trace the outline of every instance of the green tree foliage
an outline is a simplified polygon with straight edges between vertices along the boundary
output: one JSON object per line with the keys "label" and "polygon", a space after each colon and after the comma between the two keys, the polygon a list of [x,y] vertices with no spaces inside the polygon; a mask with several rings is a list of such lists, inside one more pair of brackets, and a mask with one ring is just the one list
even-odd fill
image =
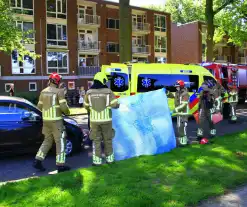
{"label": "green tree foliage", "polygon": [[218,33],[220,34],[215,37],[219,36],[218,41],[222,36],[227,35],[230,37],[228,41],[229,42],[233,42],[235,45],[242,46],[244,42],[247,42],[247,1],[245,0],[237,0],[232,4],[227,7],[216,16],[217,19],[219,23],[219,30]]}
{"label": "green tree foliage", "polygon": [[27,35],[34,32],[35,31],[22,32],[16,25],[14,15],[11,10],[9,6],[9,1],[7,0],[0,0],[0,51],[2,51],[8,54],[10,54],[13,50],[17,50],[19,54],[19,60],[22,61],[24,56],[28,55],[35,59],[35,58],[40,57],[34,53],[29,51],[25,48],[25,44],[33,44],[34,42],[33,40],[27,37]]}

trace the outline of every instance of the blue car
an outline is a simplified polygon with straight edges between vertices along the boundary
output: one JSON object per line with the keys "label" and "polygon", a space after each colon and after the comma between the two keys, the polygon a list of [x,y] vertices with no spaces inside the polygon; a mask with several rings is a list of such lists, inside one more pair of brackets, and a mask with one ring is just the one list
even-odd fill
{"label": "blue car", "polygon": [[[33,104],[25,99],[16,97],[0,96],[0,156],[3,155],[30,153],[36,153],[41,145],[44,138],[42,132],[42,112]],[[83,133],[81,129],[76,121],[68,117],[64,117],[64,122],[67,134],[66,149],[66,154],[71,155],[76,152],[78,152],[82,149],[83,141]]]}

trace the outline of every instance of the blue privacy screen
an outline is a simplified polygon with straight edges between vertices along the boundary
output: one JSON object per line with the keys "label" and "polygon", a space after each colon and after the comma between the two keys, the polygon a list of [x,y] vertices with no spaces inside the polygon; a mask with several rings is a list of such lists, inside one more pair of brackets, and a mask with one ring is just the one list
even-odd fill
{"label": "blue privacy screen", "polygon": [[116,160],[122,160],[142,155],[153,155],[168,152],[177,146],[169,108],[165,91],[164,89],[154,91],[140,94],[119,99],[120,107],[119,109],[113,109],[113,127],[116,131],[113,143],[114,151]]}

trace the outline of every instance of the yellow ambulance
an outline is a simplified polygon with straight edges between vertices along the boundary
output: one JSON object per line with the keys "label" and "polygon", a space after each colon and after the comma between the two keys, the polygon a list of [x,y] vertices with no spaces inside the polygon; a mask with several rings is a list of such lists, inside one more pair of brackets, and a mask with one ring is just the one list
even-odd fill
{"label": "yellow ambulance", "polygon": [[[135,63],[125,64],[113,63],[110,65],[106,65],[102,66],[102,72],[105,72],[109,79],[109,86],[114,93],[117,98],[151,91],[163,88],[164,87],[171,92],[175,93],[176,89],[175,89],[174,85],[177,80],[183,80],[191,96],[196,92],[205,80],[211,80],[216,83],[216,80],[212,74],[206,69],[198,65],[175,64],[145,63]],[[191,108],[190,113],[193,114],[198,108],[198,101],[195,101]],[[170,110],[174,110],[174,99],[169,98],[168,101]]]}

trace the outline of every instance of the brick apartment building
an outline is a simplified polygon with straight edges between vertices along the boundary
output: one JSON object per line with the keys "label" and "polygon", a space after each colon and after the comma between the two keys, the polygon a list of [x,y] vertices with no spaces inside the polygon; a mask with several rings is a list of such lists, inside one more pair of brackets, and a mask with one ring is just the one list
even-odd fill
{"label": "brick apartment building", "polygon": [[[193,22],[181,25],[173,24],[171,25],[172,43],[171,53],[173,63],[199,63],[205,60],[206,36],[206,26],[204,22],[196,21],[198,22]],[[228,62],[242,64],[247,64],[247,41],[242,49],[237,47],[230,43],[227,43],[227,38],[225,38],[220,42],[215,45],[214,53],[214,57],[216,62]]]}
{"label": "brick apartment building", "polygon": [[[84,86],[86,90],[92,82],[93,75],[100,70],[101,65],[113,62],[119,62],[119,8],[118,4],[101,0],[11,0],[11,8],[19,18],[16,24],[24,31],[31,29],[37,31],[31,37],[36,41],[36,45],[25,45],[28,49],[42,55],[42,57],[34,61],[29,57],[25,57],[23,63],[18,61],[18,53],[13,50],[12,57],[0,52],[0,64],[1,68],[0,81],[0,93],[5,94],[12,82],[15,86],[16,93],[25,92],[34,94],[46,87],[48,75],[53,72],[57,72],[63,76],[63,80],[67,84],[69,91],[74,91],[77,87]],[[132,51],[134,60],[154,62],[169,62],[171,58],[171,41],[170,14],[150,10],[136,7],[132,7]]]}

